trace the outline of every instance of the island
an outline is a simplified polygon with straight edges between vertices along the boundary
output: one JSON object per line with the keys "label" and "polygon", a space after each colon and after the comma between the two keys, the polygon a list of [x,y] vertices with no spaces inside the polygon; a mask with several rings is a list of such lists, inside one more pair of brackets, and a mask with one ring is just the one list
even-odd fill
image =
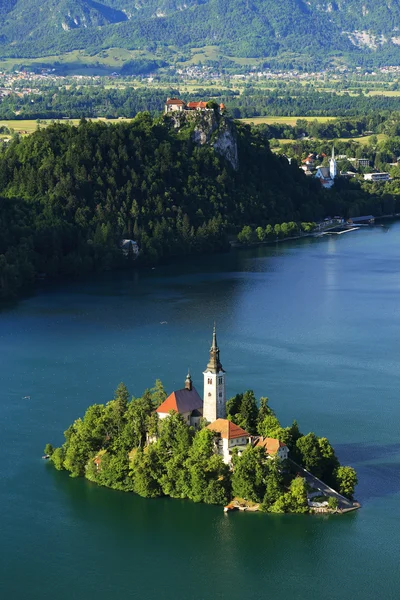
{"label": "island", "polygon": [[312,433],[302,434],[296,421],[283,428],[265,396],[257,400],[252,390],[237,394],[226,402],[226,373],[222,366],[214,325],[209,361],[203,374],[204,382],[203,398],[197,393],[189,371],[183,388],[172,392],[168,397],[160,380],[140,397],[131,399],[126,386],[122,383],[117,387],[114,398],[106,404],[94,404],[65,431],[65,443],[57,449],[48,443],[44,451],[56,469],[69,471],[72,477],[82,476],[100,485],[150,498],[165,496],[225,506],[226,510],[236,508],[276,513],[346,512],[360,507],[353,499],[357,478],[354,468],[341,465],[329,441]]}

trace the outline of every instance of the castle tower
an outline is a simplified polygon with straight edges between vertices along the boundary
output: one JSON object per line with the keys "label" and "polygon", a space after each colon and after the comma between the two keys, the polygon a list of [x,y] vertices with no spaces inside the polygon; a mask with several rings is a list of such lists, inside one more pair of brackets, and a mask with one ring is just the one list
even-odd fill
{"label": "castle tower", "polygon": [[220,361],[220,352],[217,344],[216,333],[216,328],[214,324],[212,344],[210,350],[210,359],[204,372],[204,390],[203,417],[208,421],[212,423],[219,418],[226,418],[226,397],[225,374]]}
{"label": "castle tower", "polygon": [[336,178],[337,174],[337,165],[335,157],[334,146],[332,148],[332,156],[330,160],[329,166],[330,176],[333,181]]}

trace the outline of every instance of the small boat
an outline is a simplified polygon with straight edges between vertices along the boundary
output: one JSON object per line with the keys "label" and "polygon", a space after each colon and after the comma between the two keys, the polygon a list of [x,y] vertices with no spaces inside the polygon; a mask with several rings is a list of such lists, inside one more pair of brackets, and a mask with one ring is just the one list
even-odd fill
{"label": "small boat", "polygon": [[46,454],[42,456],[42,459],[46,459],[46,460],[50,458],[50,455],[48,454]]}

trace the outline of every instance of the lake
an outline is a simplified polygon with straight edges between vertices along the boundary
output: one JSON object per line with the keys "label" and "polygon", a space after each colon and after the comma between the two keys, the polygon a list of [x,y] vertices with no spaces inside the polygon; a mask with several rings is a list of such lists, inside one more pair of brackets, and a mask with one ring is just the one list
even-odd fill
{"label": "lake", "polygon": [[[336,236],[304,240],[188,260],[181,264],[130,274],[114,274],[57,285],[0,312],[0,507],[1,511],[0,596],[14,600],[162,599],[169,600],[238,599],[254,597],[348,599],[399,599],[400,486],[400,222]],[[297,418],[302,431],[328,436],[342,462],[356,467],[360,483],[355,494],[363,509],[343,516],[224,514],[222,508],[169,499],[150,500],[98,487],[82,479],[73,479],[41,459],[45,443],[62,444],[64,430],[94,402],[107,402],[121,380],[133,395],[139,395],[159,377],[168,391],[182,387],[189,366],[196,389],[202,394],[202,373],[207,363],[214,319],[229,395],[252,388],[258,396],[267,395],[284,427]]]}

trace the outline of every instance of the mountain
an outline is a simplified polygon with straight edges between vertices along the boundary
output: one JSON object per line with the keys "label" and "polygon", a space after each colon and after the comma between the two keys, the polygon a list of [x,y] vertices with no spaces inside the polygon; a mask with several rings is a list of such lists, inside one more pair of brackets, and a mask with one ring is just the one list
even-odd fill
{"label": "mountain", "polygon": [[82,49],[95,53],[110,47],[155,50],[168,46],[183,50],[211,45],[219,47],[226,55],[259,58],[296,54],[306,56],[312,61],[323,56],[344,55],[375,58],[381,55],[383,61],[388,58],[392,64],[400,61],[400,0],[337,0],[333,2],[320,0],[196,0],[105,0],[98,2],[91,0],[2,0],[0,8],[0,57],[38,57]]}

